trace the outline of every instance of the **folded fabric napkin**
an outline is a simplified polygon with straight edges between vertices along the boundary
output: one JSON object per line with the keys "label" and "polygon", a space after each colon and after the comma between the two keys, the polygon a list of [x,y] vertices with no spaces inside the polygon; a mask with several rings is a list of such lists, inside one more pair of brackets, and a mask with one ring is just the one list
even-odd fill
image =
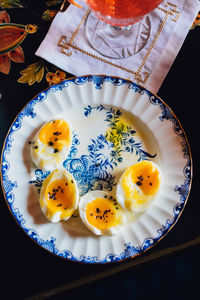
{"label": "folded fabric napkin", "polygon": [[[133,55],[125,58],[109,58],[101,54],[91,46],[86,35],[86,26],[88,17],[93,18],[85,4],[81,8],[71,5],[63,12],[59,12],[54,19],[46,36],[35,54],[41,57],[57,66],[65,71],[78,76],[92,74],[103,74],[120,77],[134,81],[144,86],[152,92],[157,93],[163,81],[175,59],[200,8],[200,0],[170,0],[168,1],[163,1],[161,5],[149,14],[143,21],[132,26],[131,31],[131,39],[136,45],[133,50]],[[120,35],[114,40],[117,50],[121,40]],[[119,52],[115,51],[116,56],[124,55],[119,46]]]}

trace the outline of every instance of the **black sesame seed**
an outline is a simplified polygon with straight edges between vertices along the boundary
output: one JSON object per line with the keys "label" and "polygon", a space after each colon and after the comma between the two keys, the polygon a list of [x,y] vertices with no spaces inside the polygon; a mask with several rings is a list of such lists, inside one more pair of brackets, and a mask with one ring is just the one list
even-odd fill
{"label": "black sesame seed", "polygon": [[53,194],[49,193],[49,199],[51,199],[56,200],[55,195],[56,197],[56,193],[54,192]]}
{"label": "black sesame seed", "polygon": [[140,185],[141,187],[142,183],[141,181],[137,181],[136,183],[139,187]]}
{"label": "black sesame seed", "polygon": [[54,145],[52,141],[51,140],[48,144],[49,146],[53,146]]}
{"label": "black sesame seed", "polygon": [[61,203],[56,206],[59,207],[63,205]]}
{"label": "black sesame seed", "polygon": [[72,179],[71,181],[72,185],[74,182]]}
{"label": "black sesame seed", "polygon": [[150,181],[149,185],[152,186],[152,183]]}
{"label": "black sesame seed", "polygon": [[100,212],[99,208],[96,208],[96,212],[99,213]]}
{"label": "black sesame seed", "polygon": [[61,134],[57,131],[52,133],[54,134],[52,135],[56,135],[57,136]]}
{"label": "black sesame seed", "polygon": [[38,146],[34,146],[34,149],[38,149]]}
{"label": "black sesame seed", "polygon": [[143,176],[141,175],[137,177],[140,181],[143,181]]}
{"label": "black sesame seed", "polygon": [[60,151],[58,149],[54,149],[54,153],[56,153]]}

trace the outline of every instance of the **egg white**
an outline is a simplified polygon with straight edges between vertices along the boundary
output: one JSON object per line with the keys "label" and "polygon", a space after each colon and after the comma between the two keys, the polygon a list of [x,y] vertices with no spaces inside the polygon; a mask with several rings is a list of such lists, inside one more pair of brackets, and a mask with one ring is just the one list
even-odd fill
{"label": "egg white", "polygon": [[[40,193],[39,201],[42,213],[43,213],[48,220],[54,223],[56,223],[62,220],[66,221],[70,218],[77,208],[78,207],[79,197],[79,193],[77,184],[73,176],[68,172],[64,169],[60,170],[56,169],[50,173],[45,179],[42,185],[42,187]],[[70,207],[65,210],[63,210],[63,208],[56,209],[56,211],[54,211],[48,203],[49,203],[47,197],[47,192],[51,184],[56,182],[56,180],[62,180],[63,178],[67,186],[71,189],[71,193],[73,197],[73,202]]]}
{"label": "egg white", "polygon": [[[115,235],[122,229],[125,222],[125,215],[122,209],[116,201],[108,192],[98,190],[94,190],[89,192],[82,197],[81,198],[79,204],[79,211],[80,217],[82,221],[88,229],[97,235]],[[117,209],[118,210],[114,209],[115,215],[116,220],[117,220],[115,225],[109,228],[101,229],[98,228],[92,225],[88,220],[86,215],[87,205],[91,202],[98,198],[103,198],[111,202],[114,206],[113,202],[114,200],[116,204],[114,205],[117,205]]]}
{"label": "egg white", "polygon": [[[144,194],[142,190],[139,185],[134,182],[132,182],[131,176],[127,176],[127,171],[129,171],[132,166],[126,169],[121,176],[118,182],[116,192],[116,196],[117,200],[122,207],[126,210],[131,212],[140,213],[145,211],[153,201],[154,199],[158,197],[160,190],[160,189],[162,182],[162,173],[160,168],[157,164],[153,162],[147,161],[150,165],[158,171],[160,184],[158,190],[154,193],[156,194],[148,195]],[[126,180],[126,187],[129,187],[131,195],[127,198],[122,182]],[[139,201],[135,196],[134,198],[134,193],[136,193],[142,200]],[[140,163],[135,164],[139,166]]]}
{"label": "egg white", "polygon": [[46,122],[38,131],[33,139],[31,149],[31,156],[32,160],[37,167],[46,171],[51,171],[55,169],[60,167],[67,156],[69,152],[72,138],[71,139],[72,132],[70,123],[65,121],[68,124],[70,137],[70,143],[68,146],[64,145],[63,144],[63,148],[56,153],[54,153],[54,148],[48,145],[49,144],[45,144],[40,140],[39,136],[42,128],[49,123],[54,122],[52,121],[48,122]]}

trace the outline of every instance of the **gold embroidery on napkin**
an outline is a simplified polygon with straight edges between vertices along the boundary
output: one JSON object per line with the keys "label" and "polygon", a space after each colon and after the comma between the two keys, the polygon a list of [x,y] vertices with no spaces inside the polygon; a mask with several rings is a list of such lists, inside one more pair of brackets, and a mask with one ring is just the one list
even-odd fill
{"label": "gold embroidery on napkin", "polygon": [[164,18],[148,49],[146,54],[143,59],[140,65],[136,71],[129,69],[106,59],[100,57],[90,52],[84,50],[77,46],[73,44],[72,44],[82,25],[86,19],[90,11],[88,9],[85,13],[81,21],[72,35],[69,41],[68,42],[67,36],[63,35],[60,38],[57,44],[60,48],[60,52],[68,56],[72,56],[72,52],[67,52],[71,48],[84,54],[102,62],[108,64],[112,66],[120,69],[134,75],[134,77],[137,83],[140,83],[145,84],[150,75],[150,73],[145,71],[142,75],[141,72],[143,68],[144,68],[145,64],[161,33],[170,15],[171,16],[175,18],[170,19],[174,22],[175,22],[177,21],[180,15],[180,13],[177,9],[177,5],[173,4],[174,3],[167,2],[165,6],[167,8],[165,9],[161,7],[157,8],[165,14]]}
{"label": "gold embroidery on napkin", "polygon": [[[64,50],[69,50],[70,47],[72,47],[72,43],[74,39],[78,33],[80,29],[81,26],[86,19],[90,11],[88,8],[85,13],[82,19],[81,20],[81,21],[72,35],[69,41],[69,43],[65,43],[65,45],[63,48],[60,42],[60,39],[57,45],[61,47],[62,47],[60,52],[68,56],[71,56],[72,54],[72,52],[67,52]],[[68,37],[64,36],[66,40],[68,39],[66,38]],[[62,35],[61,38],[63,37]]]}
{"label": "gold embroidery on napkin", "polygon": [[135,75],[136,77],[137,73],[124,67],[114,63],[106,59],[104,59],[98,56],[91,53],[80,48],[75,45],[71,44],[68,42],[67,41],[67,37],[63,35],[62,35],[60,39],[59,38],[58,46],[61,47],[60,52],[64,54],[69,55],[65,53],[65,49],[68,49],[70,47],[78,51],[91,57],[100,61],[111,65],[117,68],[123,69],[122,70],[130,73]]}
{"label": "gold embroidery on napkin", "polygon": [[[177,11],[177,5],[173,4],[174,3],[167,2],[165,5],[166,8],[168,8],[168,10],[161,7],[157,8],[161,11],[172,16],[173,16],[175,17],[171,20],[174,22],[176,22],[178,19],[180,15],[180,13],[181,12]],[[170,5],[171,7],[169,10]]]}

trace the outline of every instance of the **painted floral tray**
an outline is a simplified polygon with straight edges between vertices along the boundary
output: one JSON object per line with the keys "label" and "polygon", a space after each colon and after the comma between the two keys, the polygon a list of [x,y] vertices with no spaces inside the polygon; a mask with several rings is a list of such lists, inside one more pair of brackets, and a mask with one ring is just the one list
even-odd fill
{"label": "painted floral tray", "polygon": [[[20,227],[39,245],[54,254],[73,261],[88,263],[104,263],[118,261],[135,256],[145,251],[158,242],[173,227],[184,208],[190,191],[192,176],[192,161],[189,145],[183,129],[173,112],[162,100],[141,86],[123,79],[105,76],[84,76],[67,80],[42,92],[29,102],[18,115],[10,128],[5,141],[2,153],[1,169],[2,173],[2,184],[5,198],[10,210]],[[127,223],[122,231],[117,236],[96,236],[85,228],[76,212],[67,222],[51,223],[45,218],[41,212],[38,201],[40,189],[43,181],[50,172],[35,168],[31,160],[30,153],[30,142],[38,129],[46,122],[55,118],[63,118],[70,121],[73,131],[72,145],[69,153],[63,163],[64,168],[72,174],[78,183],[79,191],[81,196],[92,190],[105,190],[115,194],[116,186],[120,176],[125,168],[141,160],[150,160],[156,162],[162,171],[163,177],[163,184],[158,198],[150,205],[146,211],[137,215]]]}

